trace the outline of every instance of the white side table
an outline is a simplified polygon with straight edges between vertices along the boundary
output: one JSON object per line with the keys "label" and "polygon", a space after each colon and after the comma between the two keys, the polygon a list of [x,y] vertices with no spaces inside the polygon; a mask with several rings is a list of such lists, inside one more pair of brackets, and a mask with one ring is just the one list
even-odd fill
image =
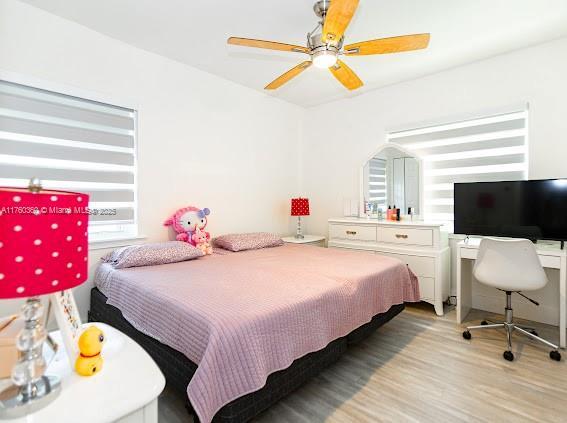
{"label": "white side table", "polygon": [[285,237],[281,239],[286,243],[295,244],[304,244],[317,246],[321,247],[325,247],[325,243],[326,239],[324,236],[314,235],[304,235],[304,238],[300,239],[293,237],[295,236]]}
{"label": "white side table", "polygon": [[[60,346],[59,351],[46,371],[46,375],[58,375],[63,383],[60,395],[46,407],[30,415],[17,419],[5,420],[11,423],[47,422],[70,423],[99,423],[103,422],[140,423],[158,423],[158,410],[157,397],[165,387],[165,378],[151,357],[134,341],[116,329],[103,323],[93,323],[103,331],[106,339],[102,353],[104,360],[103,367],[99,374],[88,377],[79,376],[70,367],[68,359],[58,331],[51,334],[53,338]],[[0,387],[10,382],[5,379],[0,382]],[[93,325],[89,323],[82,326]]]}

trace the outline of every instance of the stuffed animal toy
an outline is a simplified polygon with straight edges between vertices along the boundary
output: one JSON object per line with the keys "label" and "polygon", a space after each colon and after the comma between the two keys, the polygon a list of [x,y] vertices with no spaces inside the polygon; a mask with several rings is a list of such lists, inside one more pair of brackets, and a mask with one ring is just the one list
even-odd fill
{"label": "stuffed animal toy", "polygon": [[209,208],[200,209],[190,206],[178,210],[169,218],[164,222],[164,226],[172,226],[177,234],[176,239],[180,241],[184,241],[196,246],[193,236],[198,228],[200,230],[205,234],[207,240],[210,240],[210,234],[202,230],[208,225],[207,217],[210,213]]}
{"label": "stuffed animal toy", "polygon": [[81,335],[79,338],[78,343],[80,354],[76,360],[75,365],[75,369],[78,374],[84,376],[91,376],[97,373],[102,369],[103,361],[101,354],[103,343],[105,338],[103,332],[95,326],[89,326]]}
{"label": "stuffed animal toy", "polygon": [[201,250],[205,255],[209,255],[213,253],[213,249],[208,240],[206,233],[198,228],[197,228],[195,232],[192,236],[192,239],[195,244],[195,246]]}

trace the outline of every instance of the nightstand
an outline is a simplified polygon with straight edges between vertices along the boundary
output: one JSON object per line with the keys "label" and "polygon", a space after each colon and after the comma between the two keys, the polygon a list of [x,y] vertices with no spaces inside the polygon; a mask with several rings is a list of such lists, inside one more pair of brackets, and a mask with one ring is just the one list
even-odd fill
{"label": "nightstand", "polygon": [[304,244],[317,246],[321,247],[325,247],[325,243],[326,239],[324,236],[312,235],[304,235],[304,238],[300,239],[293,237],[295,236],[285,237],[281,239],[286,243],[295,244]]}
{"label": "nightstand", "polygon": [[[165,378],[151,357],[134,341],[116,329],[103,323],[93,323],[104,332],[106,340],[102,353],[104,360],[103,367],[99,374],[89,377],[80,376],[72,370],[58,331],[51,334],[60,347],[56,355],[46,371],[46,375],[58,375],[61,379],[62,387],[60,395],[46,407],[22,418],[6,420],[11,423],[45,422],[72,423],[79,421],[83,423],[108,422],[132,423],[158,423],[158,396],[165,387]],[[0,388],[4,384],[9,384],[9,380],[3,378],[0,382]],[[49,363],[51,356],[46,351],[46,359]],[[91,326],[91,322],[82,326]],[[49,350],[46,346],[45,351]]]}

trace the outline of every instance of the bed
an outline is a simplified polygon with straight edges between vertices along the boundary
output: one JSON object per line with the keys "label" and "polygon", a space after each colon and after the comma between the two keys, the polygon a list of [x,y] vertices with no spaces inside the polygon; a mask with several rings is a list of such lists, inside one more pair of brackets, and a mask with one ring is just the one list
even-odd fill
{"label": "bed", "polygon": [[281,247],[210,256],[186,262],[117,270],[104,263],[98,268],[91,297],[90,320],[104,322],[116,327],[140,343],[152,356],[164,373],[170,385],[188,397],[192,409],[201,421],[240,422],[249,420],[338,359],[350,343],[363,339],[403,310],[405,301],[419,301],[419,290],[416,278],[406,266],[396,259],[361,253],[306,246],[286,245]]}

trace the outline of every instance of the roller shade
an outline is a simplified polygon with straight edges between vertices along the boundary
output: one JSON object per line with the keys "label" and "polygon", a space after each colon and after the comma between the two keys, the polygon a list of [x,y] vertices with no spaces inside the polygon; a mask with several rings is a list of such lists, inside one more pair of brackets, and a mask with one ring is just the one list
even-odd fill
{"label": "roller shade", "polygon": [[446,222],[451,225],[454,219],[453,210],[454,203],[453,196],[454,183],[463,182],[482,182],[526,179],[528,166],[527,159],[527,142],[528,114],[527,110],[503,114],[392,133],[388,134],[388,140],[416,153],[424,162],[424,187],[425,191],[424,202],[426,219]]}
{"label": "roller shade", "polygon": [[386,160],[378,158],[373,158],[369,160],[368,169],[368,201],[375,203],[381,208],[386,208]]}
{"label": "roller shade", "polygon": [[46,189],[70,190],[89,193],[91,201],[89,208],[99,210],[90,215],[90,225],[118,225],[135,223],[135,181],[136,177],[135,160],[136,112],[133,110],[0,80],[0,186],[25,186],[31,177],[39,177]]}

